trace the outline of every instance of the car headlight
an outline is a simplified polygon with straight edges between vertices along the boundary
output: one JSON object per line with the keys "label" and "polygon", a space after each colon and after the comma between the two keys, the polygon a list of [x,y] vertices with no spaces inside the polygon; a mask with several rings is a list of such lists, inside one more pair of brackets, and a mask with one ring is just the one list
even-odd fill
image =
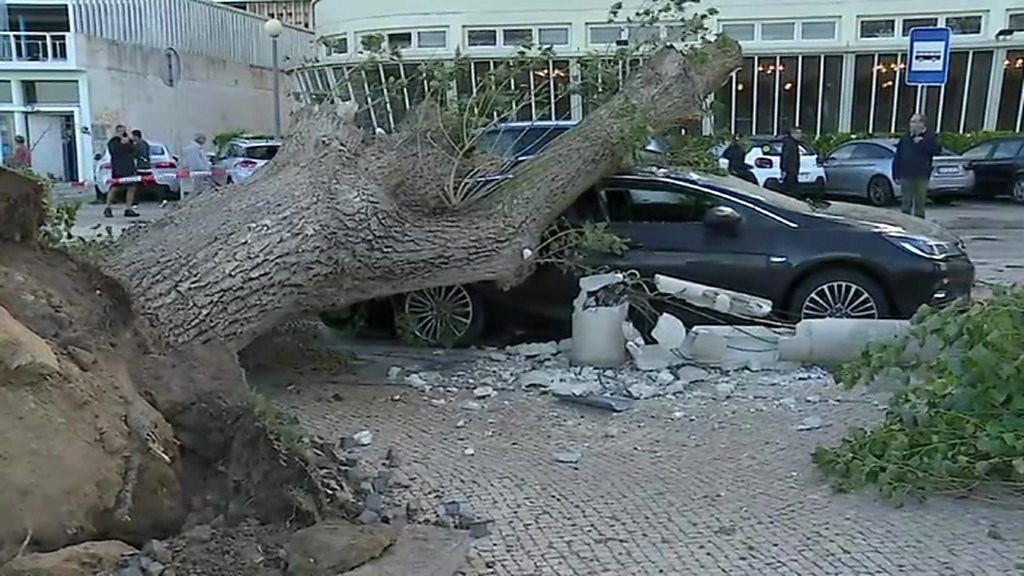
{"label": "car headlight", "polygon": [[887,234],[883,236],[891,242],[908,252],[917,256],[933,260],[944,260],[953,253],[953,249],[949,243],[922,236],[903,235],[895,234]]}

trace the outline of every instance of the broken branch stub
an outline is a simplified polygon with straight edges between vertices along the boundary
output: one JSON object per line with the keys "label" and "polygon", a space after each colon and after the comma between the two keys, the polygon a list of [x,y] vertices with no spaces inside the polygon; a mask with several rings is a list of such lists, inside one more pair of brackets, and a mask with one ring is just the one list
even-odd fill
{"label": "broken branch stub", "polygon": [[[284,149],[256,178],[202,195],[162,220],[125,239],[104,265],[105,271],[122,282],[132,296],[135,308],[170,346],[220,339],[237,351],[273,327],[300,314],[431,287],[489,281],[512,285],[529,273],[532,262],[523,260],[523,248],[535,249],[545,231],[583,192],[617,167],[628,149],[637,144],[638,126],[659,129],[704,113],[704,100],[741,63],[738,44],[723,38],[701,47],[699,71],[675,48],[663,47],[642,65],[619,93],[533,159],[517,168],[481,201],[451,209],[438,209],[399,192],[387,167],[396,163],[443,162],[446,155],[421,146],[431,145],[415,122],[406,133],[367,138],[350,125],[351,111],[331,105],[299,110]],[[425,194],[444,193],[427,188]]]}

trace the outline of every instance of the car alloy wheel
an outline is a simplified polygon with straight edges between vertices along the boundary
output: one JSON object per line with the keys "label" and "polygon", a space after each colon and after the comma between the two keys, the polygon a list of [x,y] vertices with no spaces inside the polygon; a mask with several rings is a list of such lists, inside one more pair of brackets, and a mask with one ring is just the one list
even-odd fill
{"label": "car alloy wheel", "polygon": [[447,286],[416,291],[405,295],[400,329],[421,342],[432,345],[454,346],[471,337],[479,324],[479,311],[477,302],[466,288],[461,286]]}
{"label": "car alloy wheel", "polygon": [[870,292],[864,288],[852,282],[841,280],[822,284],[809,293],[802,303],[801,310],[801,319],[839,318],[860,319],[876,319],[880,317],[879,306]]}
{"label": "car alloy wheel", "polygon": [[1014,182],[1012,192],[1012,197],[1014,201],[1020,203],[1024,203],[1024,176],[1019,176]]}
{"label": "car alloy wheel", "polygon": [[893,203],[894,197],[892,187],[888,180],[880,176],[875,176],[869,181],[867,193],[869,202],[876,206],[886,206]]}

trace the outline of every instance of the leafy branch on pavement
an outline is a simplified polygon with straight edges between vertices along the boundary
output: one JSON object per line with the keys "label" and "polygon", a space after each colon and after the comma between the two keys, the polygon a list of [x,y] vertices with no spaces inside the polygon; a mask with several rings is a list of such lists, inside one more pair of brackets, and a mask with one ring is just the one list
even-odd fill
{"label": "leafy branch on pavement", "polygon": [[[880,378],[896,378],[904,386],[891,397],[882,422],[873,428],[853,428],[837,446],[818,448],[812,458],[840,491],[850,491],[872,485],[883,495],[897,499],[930,494],[966,494],[982,488],[1024,489],[1024,363],[1024,288],[1001,289],[989,300],[939,309],[923,307],[912,319],[910,332],[900,340],[867,348],[860,360],[843,367],[836,378],[846,386],[868,385]],[[938,355],[906,354],[921,343],[938,347]],[[902,369],[893,369],[909,358],[913,360]]]}
{"label": "leafy branch on pavement", "polygon": [[114,244],[114,237],[111,229],[108,225],[104,230],[104,234],[95,238],[76,236],[73,232],[77,219],[80,206],[78,202],[67,200],[56,203],[51,202],[48,193],[45,197],[45,220],[41,229],[41,240],[47,246],[65,251],[71,256],[77,260],[97,265],[110,251]]}

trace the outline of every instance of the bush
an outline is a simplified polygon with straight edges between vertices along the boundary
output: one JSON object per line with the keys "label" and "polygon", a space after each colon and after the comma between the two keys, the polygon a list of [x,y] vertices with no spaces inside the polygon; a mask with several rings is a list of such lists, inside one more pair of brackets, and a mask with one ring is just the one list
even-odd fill
{"label": "bush", "polygon": [[[977,144],[994,138],[1014,134],[1013,132],[1003,131],[978,131],[965,133],[945,132],[938,132],[937,137],[943,146],[955,152],[960,153]],[[860,133],[839,133],[825,134],[809,139],[808,143],[821,155],[827,155],[840,145],[855,139],[876,138],[899,138],[903,133],[889,133],[885,132],[873,133],[862,132]]]}
{"label": "bush", "polygon": [[890,399],[883,421],[873,428],[853,428],[838,446],[817,448],[813,460],[841,492],[873,485],[885,496],[896,498],[934,494],[962,494],[983,486],[1024,488],[1024,362],[1024,290],[1016,288],[1001,290],[987,301],[939,309],[923,308],[914,316],[909,336],[892,343],[868,348],[859,361],[843,367],[836,378],[846,386],[865,385],[882,376],[890,376],[910,342],[937,343],[940,353],[933,358],[917,360],[896,371],[905,386]]}

